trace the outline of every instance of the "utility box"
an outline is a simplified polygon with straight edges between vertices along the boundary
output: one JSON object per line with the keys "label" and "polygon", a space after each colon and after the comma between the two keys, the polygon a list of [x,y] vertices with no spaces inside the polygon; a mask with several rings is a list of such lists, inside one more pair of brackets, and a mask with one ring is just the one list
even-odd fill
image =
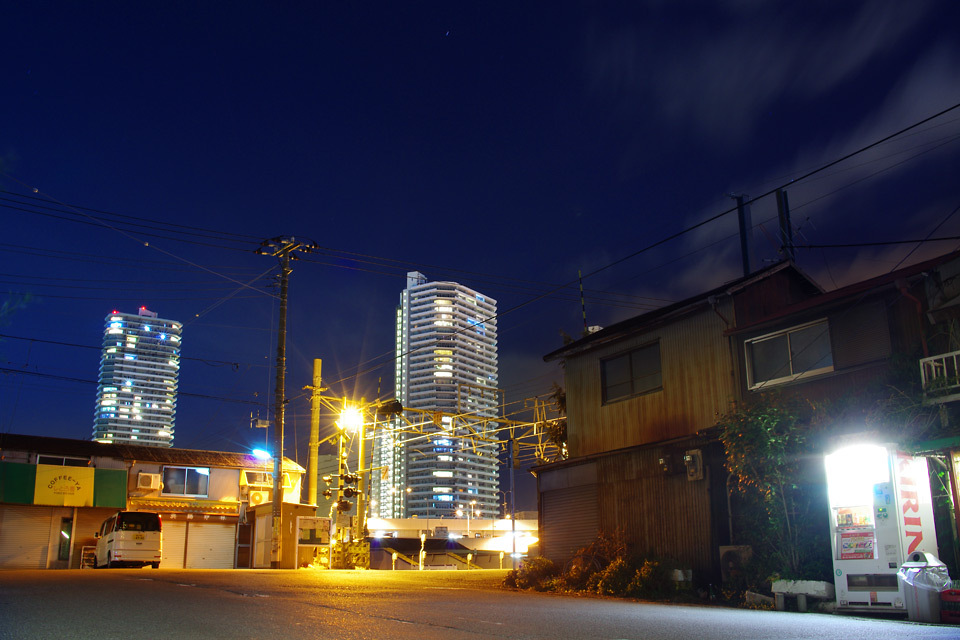
{"label": "utility box", "polygon": [[[315,517],[316,507],[312,505],[288,503],[282,503],[280,556],[279,569],[295,569],[298,565],[299,548],[298,529],[298,517]],[[253,568],[271,568],[272,560],[272,544],[273,530],[272,503],[265,503],[246,510],[248,519],[252,517],[255,534],[254,539]]]}

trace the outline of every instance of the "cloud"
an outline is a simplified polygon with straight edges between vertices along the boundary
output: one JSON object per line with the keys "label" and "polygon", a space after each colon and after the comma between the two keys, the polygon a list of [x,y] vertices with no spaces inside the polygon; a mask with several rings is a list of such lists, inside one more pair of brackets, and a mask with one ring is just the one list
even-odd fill
{"label": "cloud", "polygon": [[828,21],[806,3],[790,6],[777,3],[735,3],[726,6],[726,14],[706,13],[698,18],[669,16],[669,8],[657,7],[649,20],[629,24],[593,23],[585,42],[585,68],[590,94],[609,102],[612,112],[620,119],[650,118],[693,130],[725,144],[747,135],[778,101],[790,100],[808,103],[851,81],[880,56],[895,56],[899,42],[909,36],[931,9],[922,3],[864,3],[847,11],[830,7]]}

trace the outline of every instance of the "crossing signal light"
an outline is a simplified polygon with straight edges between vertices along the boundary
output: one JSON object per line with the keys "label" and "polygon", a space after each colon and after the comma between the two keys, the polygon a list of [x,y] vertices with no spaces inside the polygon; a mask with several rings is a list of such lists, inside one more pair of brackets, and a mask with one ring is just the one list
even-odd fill
{"label": "crossing signal light", "polygon": [[322,495],[328,499],[332,497],[333,493],[331,489],[327,489],[322,492]]}
{"label": "crossing signal light", "polygon": [[345,487],[342,492],[344,497],[349,498],[354,497],[360,493],[358,489],[351,487]]}
{"label": "crossing signal light", "polygon": [[359,475],[355,473],[347,473],[339,475],[343,484],[356,484],[359,480]]}
{"label": "crossing signal light", "polygon": [[336,507],[339,512],[344,512],[349,511],[352,507],[352,503],[347,500],[340,500],[336,503]]}
{"label": "crossing signal light", "polygon": [[396,415],[402,413],[404,409],[403,408],[402,403],[396,400],[391,400],[382,403],[376,407],[376,415],[387,416]]}

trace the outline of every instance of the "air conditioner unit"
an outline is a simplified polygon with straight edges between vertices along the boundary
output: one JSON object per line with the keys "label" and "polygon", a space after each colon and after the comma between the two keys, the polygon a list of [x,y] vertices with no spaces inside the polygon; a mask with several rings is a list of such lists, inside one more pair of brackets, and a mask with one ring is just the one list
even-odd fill
{"label": "air conditioner unit", "polygon": [[137,488],[141,490],[157,490],[161,488],[161,474],[142,473],[138,474]]}
{"label": "air conditioner unit", "polygon": [[270,501],[269,491],[260,491],[250,490],[248,493],[248,501],[251,506],[256,506],[266,502]]}
{"label": "air conditioner unit", "polygon": [[742,571],[744,565],[748,563],[752,557],[752,546],[741,545],[739,546],[720,546],[719,549],[722,582],[726,583],[737,577]]}

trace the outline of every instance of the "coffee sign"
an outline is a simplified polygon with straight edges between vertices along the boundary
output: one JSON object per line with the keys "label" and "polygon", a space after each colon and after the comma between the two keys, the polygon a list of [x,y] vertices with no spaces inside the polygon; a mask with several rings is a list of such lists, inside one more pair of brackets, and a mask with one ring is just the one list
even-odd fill
{"label": "coffee sign", "polygon": [[95,469],[86,467],[76,467],[58,466],[38,464],[37,470],[34,499],[34,504],[42,505],[88,507],[93,507]]}

